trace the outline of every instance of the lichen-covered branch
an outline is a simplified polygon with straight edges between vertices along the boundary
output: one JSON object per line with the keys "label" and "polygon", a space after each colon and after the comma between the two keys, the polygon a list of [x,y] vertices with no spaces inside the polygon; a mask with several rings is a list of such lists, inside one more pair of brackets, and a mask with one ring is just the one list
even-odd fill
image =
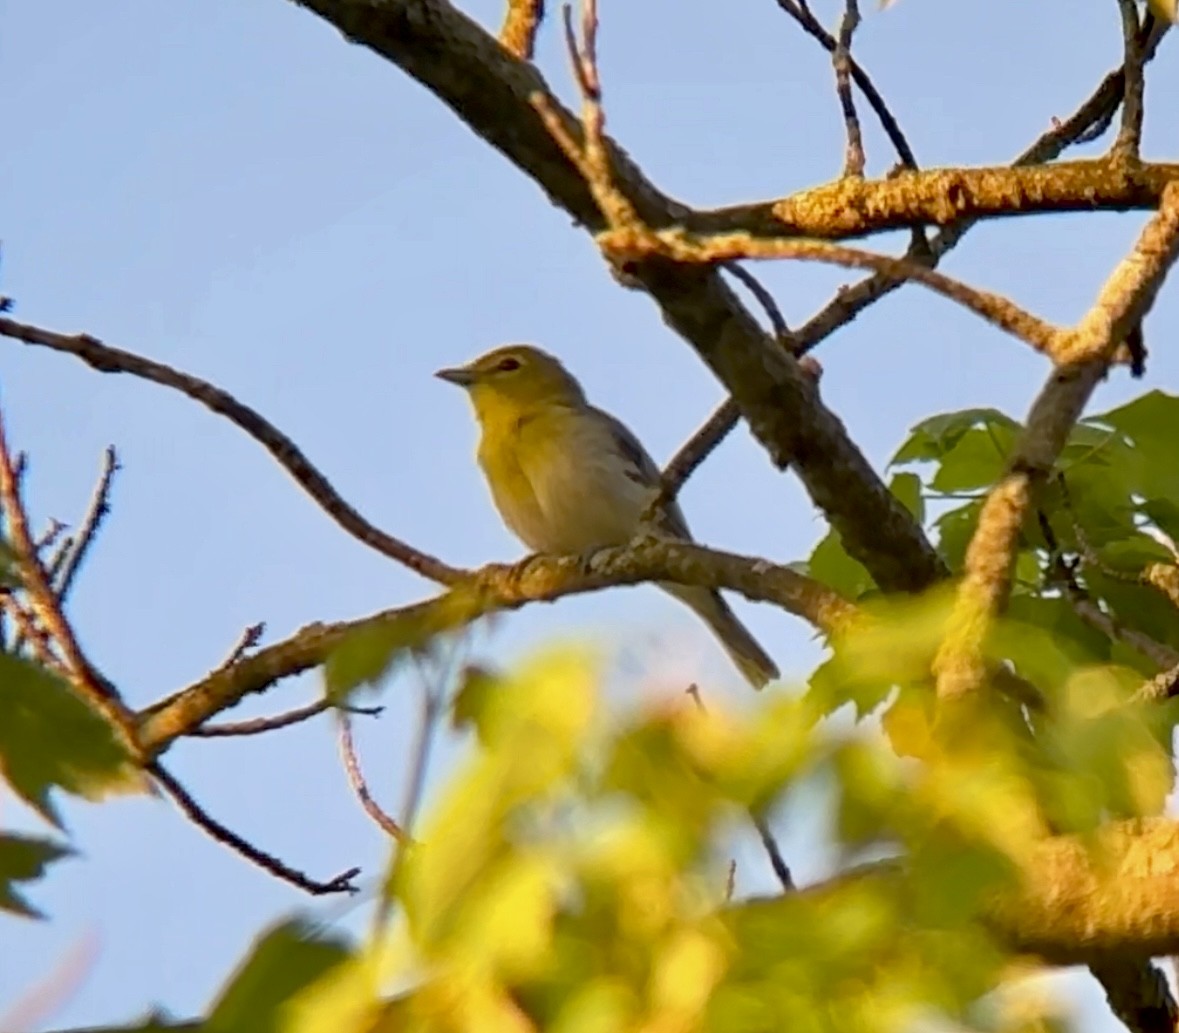
{"label": "lichen-covered branch", "polygon": [[923,225],[945,227],[962,220],[1009,218],[1050,213],[1143,210],[1157,209],[1166,185],[1179,179],[1179,163],[1132,164],[1104,158],[1053,164],[903,171],[882,180],[839,179],[777,200],[742,204],[693,213],[682,221],[685,228],[699,234],[743,233],[774,239],[799,237],[840,240]]}
{"label": "lichen-covered branch", "polygon": [[699,237],[677,229],[654,231],[634,225],[601,232],[597,239],[603,250],[620,261],[638,261],[653,255],[662,256],[683,264],[724,262],[742,258],[814,261],[847,267],[871,269],[891,277],[911,280],[959,304],[1007,332],[1023,340],[1036,350],[1052,355],[1062,336],[1058,329],[1003,296],[977,289],[909,259],[888,256],[823,241],[763,239],[744,233]]}
{"label": "lichen-covered branch", "polygon": [[1147,313],[1179,251],[1179,185],[1177,181],[1166,189],[1159,211],[1143,230],[1130,254],[1114,269],[1090,310],[1053,350],[1056,366],[1033,405],[1009,461],[1009,471],[984,502],[976,531],[966,552],[964,575],[951,618],[949,631],[935,663],[941,700],[961,699],[982,686],[986,673],[982,646],[991,621],[1007,602],[1021,528],[1094,388],[1106,373],[1118,346]]}
{"label": "lichen-covered branch", "polygon": [[499,36],[500,43],[515,56],[524,60],[531,60],[534,52],[536,36],[545,12],[544,0],[508,0],[508,7]]}

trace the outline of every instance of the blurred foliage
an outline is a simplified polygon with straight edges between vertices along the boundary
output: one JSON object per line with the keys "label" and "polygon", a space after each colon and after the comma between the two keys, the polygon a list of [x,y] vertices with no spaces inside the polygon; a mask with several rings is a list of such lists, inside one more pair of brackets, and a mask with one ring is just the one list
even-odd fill
{"label": "blurred foliage", "polygon": [[[605,708],[595,657],[574,649],[549,652],[507,675],[468,667],[450,699],[452,727],[471,732],[469,754],[416,829],[414,846],[392,852],[379,895],[390,904],[388,920],[355,940],[295,918],[261,934],[217,998],[202,1029],[224,1033],[497,1033],[688,1033],[761,1031],[895,1033],[922,1025],[1000,1033],[1059,1027],[1050,1002],[1010,1008],[996,994],[1024,970],[983,919],[996,893],[1016,886],[1047,833],[1089,835],[1109,819],[1159,815],[1173,783],[1173,708],[1136,699],[1150,660],[1084,618],[1081,601],[1111,621],[1179,650],[1175,606],[1142,578],[1149,565],[1176,563],[1166,539],[1179,533],[1179,398],[1154,392],[1078,425],[1021,538],[1012,603],[985,642],[986,658],[1035,687],[1045,706],[1032,713],[997,691],[978,701],[967,739],[948,742],[937,733],[930,665],[944,635],[952,584],[913,597],[885,597],[832,531],[804,563],[807,572],[859,603],[863,617],[840,636],[802,694],[768,694],[738,714],[685,697],[619,714]],[[890,490],[921,522],[932,525],[946,565],[959,572],[986,491],[1002,475],[1021,426],[995,409],[975,409],[929,419],[915,427],[894,457]],[[24,661],[5,657],[0,697],[21,728],[17,735],[0,722],[0,759],[13,786],[51,818],[50,787],[83,793],[104,786],[122,760],[59,681]],[[769,897],[730,895],[728,875],[734,823],[768,817],[798,796],[829,802],[840,874],[819,886]],[[381,679],[462,615],[448,614],[438,623],[413,618],[374,626],[342,644],[325,671],[328,692],[337,700]],[[6,884],[34,879],[63,852],[51,843],[0,838],[0,905],[29,910]],[[77,722],[67,750],[47,739],[44,723]],[[25,739],[39,743],[37,764],[28,758]]]}
{"label": "blurred foliage", "polygon": [[[979,1031],[1043,1028],[1055,1021],[1047,1003],[1034,1013],[996,1007],[988,992],[1004,984],[1014,960],[981,919],[990,895],[1016,883],[1047,823],[1084,833],[1105,816],[1158,814],[1172,776],[1154,717],[1128,702],[1136,678],[1123,667],[1072,661],[1069,644],[1044,661],[1040,685],[1053,690],[1058,719],[1042,742],[995,728],[982,751],[928,751],[920,765],[896,756],[870,721],[842,728],[819,720],[833,701],[815,694],[768,697],[751,713],[734,714],[684,698],[617,717],[605,712],[593,657],[573,650],[545,654],[506,678],[481,670],[463,683],[455,705],[478,742],[420,827],[417,844],[390,866],[389,889],[395,908],[390,926],[316,970],[303,959],[314,942],[297,926],[260,944],[222,1000],[235,999],[235,1013],[206,1026],[220,1031],[328,1029],[361,1033],[555,1030],[564,1033],[814,1030],[893,1032],[927,1020]],[[813,890],[735,901],[726,899],[727,830],[743,813],[768,814],[787,792],[821,787],[833,793],[835,836],[845,864],[889,858]],[[870,635],[837,651],[828,691],[854,697],[863,683],[885,678],[916,691],[938,639],[945,596],[937,594],[899,606],[878,602]],[[1040,647],[1045,633],[1012,619],[998,637],[1007,654]],[[290,975],[301,968],[310,974],[298,987]]]}

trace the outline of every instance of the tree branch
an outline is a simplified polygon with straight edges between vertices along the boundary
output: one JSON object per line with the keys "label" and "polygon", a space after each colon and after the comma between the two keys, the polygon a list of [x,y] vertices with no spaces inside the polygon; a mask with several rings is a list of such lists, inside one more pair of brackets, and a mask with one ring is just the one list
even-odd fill
{"label": "tree branch", "polygon": [[1178,181],[1166,189],[1159,211],[1143,230],[1132,252],[1114,269],[1090,310],[1052,353],[1057,365],[1032,407],[1009,461],[1009,471],[987,498],[965,557],[965,573],[950,620],[950,629],[935,661],[939,699],[959,700],[981,687],[986,675],[981,647],[991,621],[1007,602],[1021,527],[1095,387],[1106,373],[1115,350],[1149,310],[1168,271],[1179,254],[1179,185]]}
{"label": "tree branch", "polygon": [[[771,343],[716,269],[684,269],[664,260],[653,260],[628,271],[660,305],[665,321],[693,347],[729,391],[754,433],[779,468],[791,463],[816,504],[826,513],[848,549],[886,590],[916,589],[943,575],[945,569],[917,522],[890,492],[835,416],[822,406],[796,362]],[[575,140],[582,135],[576,120],[556,101],[536,68],[514,59],[474,22],[444,0],[411,0],[393,5],[373,0],[296,0],[336,26],[349,38],[383,55],[433,92],[479,135],[539,183],[551,199],[593,232],[606,224],[582,172],[551,135],[533,101],[539,97]],[[645,224],[659,229],[683,220],[689,210],[654,188],[620,148],[607,139],[603,141],[614,183]]]}
{"label": "tree branch", "polygon": [[805,238],[839,240],[921,226],[950,226],[962,220],[1012,218],[1053,213],[1157,209],[1166,186],[1179,178],[1179,163],[1128,164],[1110,157],[1093,160],[1030,165],[903,171],[879,181],[842,178],[777,200],[748,203],[692,213],[682,221],[685,228],[697,234],[749,233],[754,236],[775,239]]}
{"label": "tree branch", "polygon": [[8,448],[2,414],[0,414],[0,510],[3,514],[30,608],[38,622],[60,651],[71,682],[80,695],[100,714],[106,718],[131,752],[135,753],[135,742],[131,732],[132,714],[125,706],[114,687],[98,672],[81,648],[72,628],[62,611],[58,597],[39,558],[30,530],[18,476]]}
{"label": "tree branch", "polygon": [[228,669],[218,670],[140,714],[139,740],[146,753],[157,756],[175,739],[192,732],[212,716],[284,679],[322,664],[349,635],[371,628],[412,629],[421,639],[463,626],[489,613],[617,585],[631,585],[656,579],[738,592],[751,600],[773,603],[801,617],[826,634],[835,634],[855,621],[859,610],[832,590],[797,572],[759,559],[714,551],[695,545],[643,539],[626,547],[597,551],[588,565],[583,557],[532,556],[515,565],[491,565],[473,573],[470,580],[433,599],[346,622],[310,624],[285,641],[259,650]]}
{"label": "tree branch", "polygon": [[[917,168],[917,161],[896,119],[865,70],[848,54],[848,68],[851,77],[879,119],[881,126],[896,150],[902,167]],[[806,7],[795,0],[777,0],[778,6],[789,15],[810,35],[834,57],[839,44]]]}
{"label": "tree branch", "polygon": [[0,317],[0,336],[74,355],[102,373],[127,373],[179,391],[229,420],[261,444],[310,496],[345,530],[363,543],[425,577],[443,584],[455,583],[464,573],[382,531],[368,521],[344,499],[290,438],[250,407],[238,401],[227,392],[201,379],[150,359],[107,345],[88,335],[65,335]]}
{"label": "tree branch", "polygon": [[499,40],[506,50],[522,60],[532,60],[537,33],[544,16],[544,0],[508,0],[508,9],[499,36]]}

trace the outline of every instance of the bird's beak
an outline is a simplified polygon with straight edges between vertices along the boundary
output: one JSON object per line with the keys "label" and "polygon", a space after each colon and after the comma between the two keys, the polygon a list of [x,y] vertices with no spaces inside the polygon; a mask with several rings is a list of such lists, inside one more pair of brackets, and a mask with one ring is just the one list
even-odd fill
{"label": "bird's beak", "polygon": [[446,368],[437,371],[434,375],[441,380],[463,387],[468,387],[476,381],[476,374],[468,368],[462,367]]}

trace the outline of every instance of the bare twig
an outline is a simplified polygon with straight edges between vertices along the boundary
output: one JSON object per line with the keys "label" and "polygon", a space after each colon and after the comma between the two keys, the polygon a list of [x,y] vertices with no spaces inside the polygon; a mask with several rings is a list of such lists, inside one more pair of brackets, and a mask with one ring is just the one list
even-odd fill
{"label": "bare twig", "polygon": [[261,444],[311,497],[342,527],[361,542],[427,578],[443,584],[453,584],[463,576],[463,572],[389,535],[368,521],[344,499],[290,438],[255,411],[216,386],[166,365],[105,344],[89,335],[65,335],[0,317],[0,336],[74,355],[101,372],[130,374],[179,391],[232,422]]}
{"label": "bare twig", "polygon": [[[779,846],[767,822],[750,810],[749,815],[770,861],[772,868],[784,891],[793,891],[796,887],[788,866],[784,859]],[[700,711],[706,713],[707,709],[697,685],[693,683],[685,691]]]}
{"label": "bare twig", "polygon": [[[661,507],[674,500],[685,482],[735,427],[740,417],[740,412],[732,398],[725,400],[690,437],[676,453],[664,469],[661,478],[661,490],[651,509]],[[772,294],[752,273],[737,262],[725,263],[724,269],[742,283],[762,306],[775,336],[782,345],[792,352],[797,351],[797,342]],[[819,372],[818,364],[813,361],[804,368]]]}
{"label": "bare twig", "polygon": [[185,815],[213,839],[226,846],[272,875],[313,895],[344,893],[354,894],[359,890],[352,881],[359,872],[359,868],[351,868],[326,882],[317,881],[258,848],[214,819],[197,803],[180,782],[176,779],[156,760],[147,765],[147,769],[172,797]]}
{"label": "bare twig", "polygon": [[760,839],[770,861],[772,868],[784,891],[790,892],[796,888],[791,872],[783,857],[779,846],[767,822],[763,819],[754,816],[753,821]]}
{"label": "bare twig", "polygon": [[1067,596],[1072,607],[1084,623],[1113,641],[1120,642],[1139,653],[1164,670],[1168,670],[1179,664],[1179,653],[1169,646],[1136,629],[1127,627],[1114,617],[1108,614],[1083,591],[1078,588],[1068,592]]}
{"label": "bare twig", "polygon": [[351,714],[376,716],[383,712],[384,707],[358,707],[333,704],[324,699],[274,716],[199,726],[187,734],[191,736],[209,738],[243,736],[261,734],[290,726],[312,718],[328,710],[335,709]]}
{"label": "bare twig", "polygon": [[341,753],[348,779],[364,810],[382,829],[400,843],[412,841],[401,825],[388,814],[374,799],[363,776],[356,756],[349,717],[346,713],[341,713],[338,720],[339,738]]}
{"label": "bare twig", "polygon": [[606,230],[598,235],[599,245],[614,258],[629,261],[658,255],[682,263],[712,263],[744,258],[767,259],[785,258],[875,270],[889,276],[913,281],[961,305],[1039,351],[1052,355],[1062,336],[1057,328],[1017,305],[1006,297],[974,288],[907,258],[899,258],[818,240],[757,238],[746,233],[705,236],[696,236],[680,229],[654,230],[632,224],[626,227]]}
{"label": "bare twig", "polygon": [[518,58],[529,61],[533,58],[536,36],[544,16],[545,0],[508,0],[508,9],[499,34],[499,41],[508,51]]}
{"label": "bare twig", "polygon": [[[864,69],[848,54],[847,66],[851,77],[868,102],[897,153],[902,167],[917,168],[917,162],[909,143],[885,101]],[[806,3],[800,3],[796,0],[777,0],[778,6],[789,15],[833,56],[838,46],[838,41],[830,35],[812,13]]]}
{"label": "bare twig", "polygon": [[[675,453],[662,472],[660,492],[649,508],[651,512],[675,499],[686,481],[735,427],[740,418],[740,412],[733,399],[726,399],[686,441]],[[798,363],[807,377],[817,384],[822,374],[822,367],[813,357],[805,356]]]}
{"label": "bare twig", "polygon": [[766,314],[775,337],[785,347],[793,353],[796,349],[796,341],[773,295],[757,278],[754,274],[735,261],[724,265],[725,270],[741,282],[757,300]]}
{"label": "bare twig", "polygon": [[1121,124],[1113,146],[1113,154],[1123,159],[1137,160],[1140,151],[1144,105],[1144,44],[1135,0],[1117,0],[1121,16],[1124,53],[1124,89]]}
{"label": "bare twig", "polygon": [[214,673],[220,671],[224,671],[236,663],[251,649],[257,646],[265,632],[266,627],[265,622],[257,622],[246,627],[224,660],[214,669]]}
{"label": "bare twig", "polygon": [[109,498],[115,474],[121,469],[114,446],[108,446],[104,453],[103,465],[86,514],[72,548],[65,556],[59,575],[54,583],[59,601],[64,605],[85,557],[110,509]]}
{"label": "bare twig", "polygon": [[55,518],[51,518],[48,529],[34,543],[35,551],[38,556],[55,544],[68,526]]}
{"label": "bare twig", "polygon": [[[1051,162],[1069,147],[1090,140],[1089,134],[1102,132],[1118,109],[1124,92],[1125,69],[1119,68],[1108,74],[1085,102],[1068,119],[1058,120],[1013,161],[1013,166],[1020,167]],[[882,273],[877,273],[841,290],[797,332],[801,352],[808,351],[876,302],[903,284],[904,280]],[[925,256],[916,254],[911,248],[908,257],[934,265],[957,244],[975,224],[975,220],[963,220],[940,232],[930,242]],[[1149,18],[1144,23],[1144,62],[1152,58],[1165,28]],[[780,7],[793,0],[778,0]]]}
{"label": "bare twig", "polygon": [[133,747],[132,715],[123,705],[114,687],[97,672],[82,650],[50,584],[31,537],[27,515],[7,443],[2,414],[0,412],[0,501],[7,524],[11,546],[16,554],[31,607],[38,622],[56,644],[64,659],[72,683],[97,711],[105,716],[126,740],[129,747]]}
{"label": "bare twig", "polygon": [[842,175],[846,178],[863,178],[865,161],[862,133],[851,89],[850,76],[851,63],[850,50],[853,35],[860,22],[860,17],[857,0],[845,0],[845,10],[840,24],[836,47],[832,55],[836,81],[836,86],[846,131],[846,148]]}

